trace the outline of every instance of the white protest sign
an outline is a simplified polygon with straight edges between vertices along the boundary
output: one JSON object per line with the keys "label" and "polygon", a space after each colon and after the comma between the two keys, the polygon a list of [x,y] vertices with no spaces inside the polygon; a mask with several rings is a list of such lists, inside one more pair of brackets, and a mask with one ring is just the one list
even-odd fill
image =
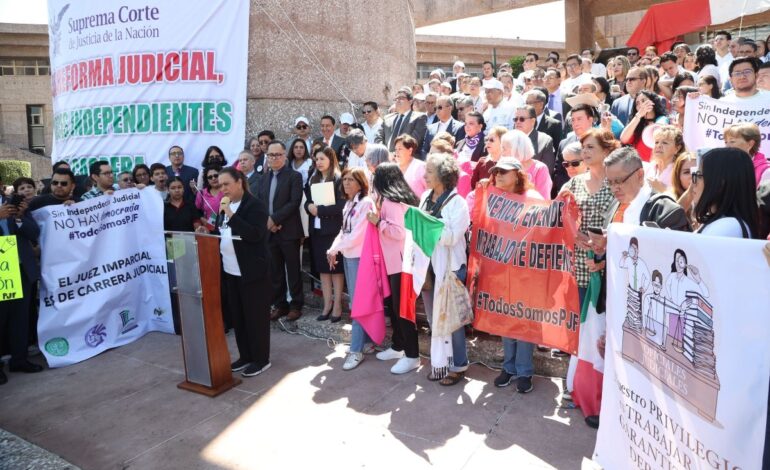
{"label": "white protest sign", "polygon": [[770,295],[770,270],[762,253],[763,242],[692,234],[613,223],[609,232],[607,267],[607,337],[601,414],[594,459],[606,469],[759,469],[762,461],[770,372],[770,344],[767,329],[770,318],[767,300]]}
{"label": "white protest sign", "polygon": [[40,308],[38,331],[40,347],[51,367],[61,367],[85,360],[105,350],[132,342],[151,330],[173,333],[173,328],[163,226],[163,202],[155,190],[118,190],[111,196],[103,196],[68,206],[47,206],[34,211],[32,215],[40,227],[41,263]]}
{"label": "white protest sign", "polygon": [[770,156],[770,94],[766,94],[766,99],[747,100],[743,102],[720,100],[701,95],[693,99],[687,97],[683,131],[685,146],[693,152],[703,148],[711,148],[724,147],[724,131],[726,127],[743,122],[748,122],[756,124],[760,130],[762,140],[759,151],[766,156]]}
{"label": "white protest sign", "polygon": [[248,0],[219,1],[193,0],[182,2],[155,2],[143,0],[127,0],[119,2],[48,0],[49,32],[54,118],[53,160],[67,160],[77,174],[87,174],[89,164],[97,160],[109,160],[114,172],[130,170],[137,164],[168,163],[168,148],[177,144],[185,150],[188,165],[199,167],[207,147],[218,145],[232,162],[243,147],[245,133],[249,8]]}

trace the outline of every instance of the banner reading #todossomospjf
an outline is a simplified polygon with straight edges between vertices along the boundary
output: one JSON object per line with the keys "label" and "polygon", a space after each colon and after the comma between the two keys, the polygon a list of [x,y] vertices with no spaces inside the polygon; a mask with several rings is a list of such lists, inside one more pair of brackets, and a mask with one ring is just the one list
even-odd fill
{"label": "banner reading #todossomospjf", "polygon": [[218,145],[231,161],[243,147],[245,127],[249,2],[245,0],[224,1],[190,0],[183,2],[163,0],[128,0],[120,2],[78,2],[70,0],[49,0],[49,27],[54,119],[53,160],[68,160],[76,173],[87,174],[88,165],[99,158],[109,161],[115,171],[131,170],[136,164],[162,162],[168,165],[168,148],[177,144],[185,150],[186,164],[199,167],[205,151],[211,145]]}

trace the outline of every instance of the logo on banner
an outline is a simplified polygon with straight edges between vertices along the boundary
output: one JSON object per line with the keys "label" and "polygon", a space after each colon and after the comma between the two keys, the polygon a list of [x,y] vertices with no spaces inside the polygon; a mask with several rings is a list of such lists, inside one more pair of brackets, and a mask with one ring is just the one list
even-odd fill
{"label": "logo on banner", "polygon": [[124,334],[138,327],[138,324],[135,318],[130,312],[129,310],[122,310],[119,314],[122,324],[121,334]]}
{"label": "logo on banner", "polygon": [[53,55],[56,55],[58,53],[61,36],[61,32],[60,29],[63,16],[69,8],[70,4],[65,4],[55,17],[52,16],[49,20],[50,37],[53,44]]}
{"label": "logo on banner", "polygon": [[106,328],[103,323],[99,323],[94,326],[86,332],[85,337],[85,342],[88,346],[92,347],[96,347],[104,342],[107,335]]}
{"label": "logo on banner", "polygon": [[640,251],[638,239],[633,236],[617,265],[626,274],[626,316],[623,324],[622,357],[642,372],[650,381],[660,383],[667,394],[676,400],[692,407],[703,417],[713,422],[715,418],[720,383],[716,371],[716,357],[714,353],[713,307],[707,300],[710,290],[701,277],[698,267],[689,264],[686,253],[681,249],[674,250],[671,265],[650,271],[649,267],[639,255]]}
{"label": "logo on banner", "polygon": [[69,351],[69,343],[65,338],[61,337],[57,337],[50,340],[46,342],[45,347],[46,351],[53,356],[61,357],[67,355]]}

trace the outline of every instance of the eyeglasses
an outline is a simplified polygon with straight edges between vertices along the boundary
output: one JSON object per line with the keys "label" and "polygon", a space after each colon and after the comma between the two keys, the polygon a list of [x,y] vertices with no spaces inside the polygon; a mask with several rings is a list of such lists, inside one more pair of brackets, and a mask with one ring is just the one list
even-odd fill
{"label": "eyeglasses", "polygon": [[582,163],[583,162],[582,158],[577,160],[569,161],[564,161],[562,162],[562,166],[566,169],[571,168],[569,167],[575,168],[579,167]]}
{"label": "eyeglasses", "polygon": [[497,175],[504,175],[508,174],[508,173],[513,170],[503,169],[498,169],[493,172]]}
{"label": "eyeglasses", "polygon": [[738,78],[742,77],[747,78],[752,75],[754,74],[754,73],[753,69],[745,69],[747,70],[739,71],[735,71],[730,74],[730,76],[734,78]]}
{"label": "eyeglasses", "polygon": [[211,174],[207,176],[207,179],[210,180],[218,178],[218,174]]}
{"label": "eyeglasses", "polygon": [[284,156],[284,154],[282,153],[270,153],[266,155],[268,158],[273,160],[278,159]]}
{"label": "eyeglasses", "polygon": [[362,113],[366,115],[371,113],[374,111],[372,110],[363,110]]}
{"label": "eyeglasses", "polygon": [[641,78],[639,77],[626,77],[626,82],[632,82],[636,80],[641,80]]}
{"label": "eyeglasses", "polygon": [[524,122],[528,120],[529,119],[535,119],[530,117],[525,117],[517,116],[519,117],[514,117],[513,121],[516,122]]}
{"label": "eyeglasses", "polygon": [[703,178],[703,174],[699,171],[691,171],[691,178],[692,184],[698,184]]}
{"label": "eyeglasses", "polygon": [[308,129],[308,126],[303,124],[304,125],[297,125],[296,128],[298,130],[303,130]]}
{"label": "eyeglasses", "polygon": [[67,186],[71,183],[68,181],[60,181],[52,180],[50,183],[51,186]]}
{"label": "eyeglasses", "polygon": [[169,152],[169,156],[183,156],[184,154],[183,152],[179,151],[171,151],[173,152]]}
{"label": "eyeglasses", "polygon": [[642,168],[637,168],[626,176],[620,179],[616,180],[609,180],[608,178],[607,182],[609,186],[619,186],[623,184],[628,181],[631,177],[632,176],[637,173],[637,171]]}

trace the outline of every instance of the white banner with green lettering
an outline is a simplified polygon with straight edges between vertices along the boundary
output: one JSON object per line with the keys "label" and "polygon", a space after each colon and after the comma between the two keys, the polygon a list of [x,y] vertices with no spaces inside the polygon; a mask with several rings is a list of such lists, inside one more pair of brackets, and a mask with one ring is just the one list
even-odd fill
{"label": "white banner with green lettering", "polygon": [[76,173],[86,174],[90,163],[99,159],[108,160],[116,172],[130,170],[137,164],[168,163],[168,149],[173,145],[180,145],[185,151],[187,165],[199,167],[207,147],[217,145],[232,162],[243,147],[245,133],[249,0],[190,0],[182,2],[135,0],[98,2],[94,1],[48,0],[49,34],[54,118],[52,160],[68,160]]}
{"label": "white banner with green lettering", "polygon": [[765,242],[693,234],[613,223],[609,231],[607,255],[607,317],[604,377],[600,421],[594,458],[604,469],[760,469],[762,464],[770,375],[770,342],[768,338],[770,283],[770,269],[762,252]]}
{"label": "white banner with green lettering", "polygon": [[62,367],[87,359],[108,349],[130,343],[150,331],[173,333],[173,327],[163,226],[163,202],[157,191],[128,189],[68,206],[58,205],[40,208],[31,214],[40,226],[41,265],[40,306],[38,333],[40,347],[51,367]]}

